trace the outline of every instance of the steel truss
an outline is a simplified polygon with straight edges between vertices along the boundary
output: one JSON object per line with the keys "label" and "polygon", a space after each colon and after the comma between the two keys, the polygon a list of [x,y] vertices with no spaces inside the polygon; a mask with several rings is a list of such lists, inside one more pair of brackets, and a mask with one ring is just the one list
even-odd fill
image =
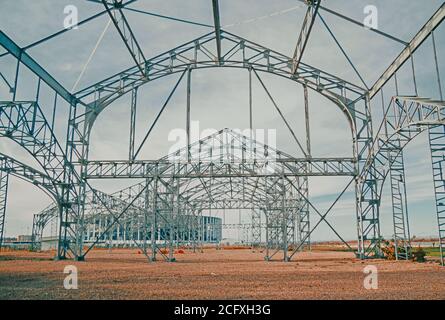
{"label": "steel truss", "polygon": [[[181,73],[180,81],[186,72],[188,76],[188,87],[190,87],[190,75],[192,70],[213,67],[226,67],[243,68],[254,71],[259,80],[267,90],[257,72],[261,71],[271,73],[288,78],[322,94],[338,105],[348,118],[356,145],[354,149],[360,156],[348,161],[355,166],[353,170],[349,164],[348,175],[359,170],[361,162],[353,159],[364,159],[364,154],[369,151],[366,147],[372,140],[370,126],[370,118],[364,89],[301,62],[296,73],[292,72],[293,59],[232,34],[220,30],[219,35],[209,34],[167,52],[145,62],[146,76],[140,76],[139,67],[131,68],[92,86],[80,91],[75,94],[76,99],[86,102],[83,113],[71,119],[70,124],[77,129],[72,131],[75,137],[70,145],[81,152],[73,153],[78,161],[72,161],[85,178],[102,178],[103,174],[94,175],[96,169],[104,172],[113,173],[110,177],[115,176],[123,170],[114,171],[120,161],[102,162],[89,162],[87,156],[89,133],[99,113],[114,101],[131,90],[134,90],[146,83],[174,73]],[[325,172],[334,169],[333,175],[344,175],[344,160],[333,159],[337,164],[332,165],[324,158],[318,163],[317,159],[312,160],[305,159],[304,167],[310,176],[311,170],[323,167]],[[127,170],[127,177],[146,177],[150,175],[150,170],[144,170],[147,162],[139,163],[133,157],[132,161],[120,162],[122,169]],[[214,54],[207,46],[212,42],[221,40],[221,59],[217,59],[218,54]],[[248,163],[242,163],[235,171],[245,171],[250,169],[249,175],[258,175],[258,168],[249,168]],[[195,169],[205,166],[197,166],[192,163],[187,162],[185,168],[190,171],[187,167]],[[170,99],[179,84],[176,84],[161,112]],[[164,172],[165,168],[153,166],[156,172]],[[213,169],[218,167],[215,162],[206,168]],[[142,144],[139,148],[129,147],[134,150],[140,150]],[[274,102],[276,109],[280,112],[278,107]],[[205,178],[198,174],[197,178]],[[140,174],[135,176],[135,172]]]}
{"label": "steel truss", "polygon": [[[377,133],[377,140],[373,143],[374,157],[368,158],[366,167],[360,175],[365,182],[363,191],[365,195],[372,192],[376,192],[379,200],[383,191],[383,185],[389,173],[391,181],[391,189],[393,197],[393,218],[395,243],[399,248],[397,257],[406,259],[410,253],[409,229],[406,202],[404,168],[402,151],[405,146],[423,131],[441,124],[445,122],[445,103],[443,102],[413,97],[394,97],[386,110],[383,122]],[[440,216],[440,209],[437,214]],[[369,247],[373,243],[368,243]],[[436,196],[438,191],[436,188]]]}
{"label": "steel truss", "polygon": [[[408,259],[410,252],[403,147],[425,129],[429,129],[442,260],[445,232],[443,202],[445,192],[442,172],[443,154],[443,103],[425,99],[394,96],[383,117],[380,128],[374,132],[371,110],[371,100],[426,39],[445,17],[445,4],[438,10],[411,42],[407,43],[380,31],[370,30],[407,46],[371,89],[354,84],[304,63],[302,58],[317,17],[322,21],[358,75],[357,70],[319,13],[323,10],[355,24],[361,24],[321,5],[321,1],[299,0],[307,4],[307,12],[294,54],[290,57],[221,29],[219,1],[212,0],[214,31],[147,60],[123,11],[134,1],[101,1],[105,10],[80,23],[84,24],[107,12],[136,65],[74,93],[69,92],[28,54],[26,50],[66,32],[61,31],[22,48],[0,30],[0,44],[6,52],[17,60],[17,70],[13,85],[7,81],[12,97],[0,103],[0,135],[11,139],[28,151],[42,168],[38,170],[24,165],[5,155],[1,156],[0,197],[0,230],[2,235],[6,209],[7,177],[12,174],[31,181],[51,195],[56,203],[35,217],[33,231],[37,243],[47,222],[57,217],[59,221],[58,258],[73,258],[82,260],[94,246],[121,236],[133,243],[153,262],[159,257],[174,262],[174,246],[186,242],[195,249],[201,246],[207,235],[202,220],[207,209],[251,209],[252,244],[263,245],[261,230],[265,228],[266,259],[270,260],[282,250],[284,261],[290,260],[298,250],[310,247],[310,236],[322,221],[349,247],[326,217],[351,184],[355,184],[358,241],[357,255],[361,258],[381,256],[380,205],[384,180],[390,175],[393,204],[394,237],[398,259]],[[190,142],[191,74],[199,70],[216,67],[245,69],[249,72],[250,126],[252,131],[252,74],[257,78],[304,155],[302,159],[293,157],[254,140],[253,134],[245,135],[225,129],[194,143]],[[351,158],[312,158],[310,142],[308,89],[314,91],[330,100],[342,111],[350,127],[353,142]],[[89,159],[90,134],[98,115],[115,101],[131,92],[131,111],[128,159],[100,161]],[[138,154],[183,78],[187,80],[187,145],[175,153],[158,160],[139,160]],[[307,144],[303,147],[260,76],[264,72],[289,79],[304,88]],[[140,145],[136,145],[135,133],[138,92],[140,87],[158,79],[179,73],[178,80]],[[352,178],[328,210],[322,214],[309,199],[309,176],[342,176]],[[16,101],[19,65],[25,65],[37,78],[36,101]],[[145,180],[110,196],[89,186],[89,179],[110,179],[134,178]],[[54,128],[54,117],[59,96],[68,105],[67,134],[64,148],[59,144]],[[51,122],[40,108],[40,86],[44,82],[55,96]],[[314,226],[310,225],[309,210],[321,217]]]}

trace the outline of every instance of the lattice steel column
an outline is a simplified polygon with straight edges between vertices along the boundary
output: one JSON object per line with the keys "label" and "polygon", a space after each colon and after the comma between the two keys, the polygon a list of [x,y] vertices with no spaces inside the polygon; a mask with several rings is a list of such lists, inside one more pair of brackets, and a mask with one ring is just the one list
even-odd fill
{"label": "lattice steel column", "polygon": [[433,173],[437,219],[439,234],[439,243],[441,264],[445,265],[444,257],[445,243],[445,177],[444,173],[445,167],[445,125],[429,126],[429,139],[431,152]]}
{"label": "lattice steel column", "polygon": [[[298,177],[297,179],[298,187],[301,193],[301,205],[298,211],[298,232],[301,242],[301,239],[306,239],[304,245],[299,249],[304,250],[305,246],[310,250],[311,246],[310,237],[310,208],[308,200],[309,198],[309,179],[307,175],[303,177]],[[307,85],[303,85],[305,112],[306,143],[307,152],[307,156],[309,159],[312,157],[311,138],[310,122],[309,101],[309,97]],[[304,172],[307,173],[309,172],[307,162],[304,166]],[[304,200],[303,195],[305,198]]]}
{"label": "lattice steel column", "polygon": [[91,110],[85,112],[86,108],[74,102],[70,106],[69,118],[65,152],[67,160],[71,165],[66,165],[65,168],[63,183],[61,187],[62,191],[62,198],[61,205],[63,214],[60,226],[59,236],[58,255],[58,259],[66,259],[69,252],[73,253],[76,260],[84,260],[83,245],[84,231],[84,214],[86,198],[86,181],[87,163],[89,147],[89,137],[91,126],[96,116]]}
{"label": "lattice steel column", "polygon": [[397,140],[393,143],[395,148],[390,150],[389,153],[390,162],[394,163],[390,166],[390,180],[392,200],[393,225],[394,231],[395,256],[397,260],[401,259],[406,260],[410,259],[411,255],[411,249],[408,212],[406,189],[406,184],[404,160],[403,153],[400,144],[400,140]]}
{"label": "lattice steel column", "polygon": [[283,241],[284,261],[286,262],[290,260],[288,253],[290,249],[290,248],[294,249],[296,244],[295,245],[294,239],[295,241],[295,212],[289,208],[285,208],[285,210],[283,213]]}
{"label": "lattice steel column", "polygon": [[266,230],[266,253],[265,260],[268,261],[279,251],[282,249],[280,244],[282,236],[282,227],[281,210],[277,210],[269,209],[266,214],[267,215]]}
{"label": "lattice steel column", "polygon": [[281,205],[282,205],[280,214],[282,218],[282,222],[281,220],[282,226],[282,242],[283,256],[283,260],[287,262],[288,260],[288,251],[289,247],[288,236],[288,217],[289,213],[286,207],[286,192],[284,182],[284,178],[280,179],[281,189],[282,187],[281,193],[282,191],[281,200]]}
{"label": "lattice steel column", "polygon": [[[407,260],[411,258],[411,248],[409,226],[409,221],[407,200],[405,170],[404,159],[402,144],[402,137],[400,133],[393,134],[394,126],[394,120],[400,116],[400,111],[393,102],[387,111],[385,107],[385,103],[383,90],[381,90],[381,97],[382,111],[384,116],[383,123],[383,137],[386,142],[382,149],[387,151],[387,159],[389,166],[389,173],[391,193],[391,199],[393,219],[393,225],[395,254],[396,260],[402,259]],[[393,116],[387,112],[392,112]]]}
{"label": "lattice steel column", "polygon": [[168,262],[175,262],[174,253],[174,245],[177,240],[177,223],[180,213],[179,209],[180,203],[179,198],[180,196],[179,179],[174,178],[171,182],[171,186],[172,190],[168,190],[169,194],[170,202],[170,218],[168,223],[169,237],[169,249]]}
{"label": "lattice steel column", "polygon": [[151,261],[156,261],[157,245],[156,240],[157,242],[158,226],[158,214],[157,201],[158,183],[158,179],[156,176],[152,182],[152,204],[151,202],[152,209],[151,230]]}
{"label": "lattice steel column", "polygon": [[[153,223],[154,222],[149,220],[150,216],[150,207],[151,203],[150,196],[149,179],[146,179],[145,183],[147,184],[147,187],[144,193],[145,193],[144,198],[144,207],[143,214],[144,212],[143,221],[143,231],[142,229],[143,237],[142,242],[145,253],[147,253],[147,242],[149,233],[148,230],[149,226],[152,227]],[[150,238],[152,242],[153,240],[153,229],[151,229],[150,232]],[[152,253],[151,259],[155,259],[155,255]],[[153,215],[154,217],[154,212]]]}
{"label": "lattice steel column", "polygon": [[[304,245],[299,249],[304,250],[305,247],[310,250],[311,245],[310,236],[307,235],[310,233],[310,217],[309,204],[306,200],[301,197],[300,204],[297,212],[297,216],[298,236],[299,234],[298,240],[306,239]],[[298,183],[298,187],[302,195],[304,195],[307,200],[309,196],[308,183],[308,177],[298,177],[297,181]]]}
{"label": "lattice steel column", "polygon": [[252,247],[255,247],[260,246],[261,242],[261,211],[256,209],[252,209],[251,220],[252,224],[251,231],[251,243]]}
{"label": "lattice steel column", "polygon": [[1,250],[3,242],[4,233],[5,221],[7,202],[8,185],[9,179],[9,175],[8,173],[4,171],[0,171],[0,250]]}
{"label": "lattice steel column", "polygon": [[[356,177],[356,201],[357,207],[358,257],[362,259],[373,257],[382,257],[381,246],[380,221],[380,215],[379,211],[380,205],[379,182],[381,182],[378,178],[374,164],[368,169],[365,177]],[[361,129],[357,131],[355,146],[358,160],[357,165],[357,172],[361,172],[362,169],[368,167],[367,159],[374,158],[373,141],[373,129],[371,120],[370,103],[369,96],[367,96],[365,101],[362,101],[363,105],[363,113],[364,117],[361,119],[356,119],[356,126]],[[358,107],[357,103],[354,107]]]}

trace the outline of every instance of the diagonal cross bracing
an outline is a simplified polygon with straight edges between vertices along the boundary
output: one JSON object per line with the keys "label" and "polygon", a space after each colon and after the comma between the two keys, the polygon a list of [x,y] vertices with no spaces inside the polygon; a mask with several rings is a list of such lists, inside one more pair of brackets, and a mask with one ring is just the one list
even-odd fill
{"label": "diagonal cross bracing", "polygon": [[102,2],[106,9],[111,19],[117,30],[136,65],[142,75],[145,75],[145,69],[144,65],[146,60],[142,50],[127,20],[122,10],[123,5],[121,0],[114,0],[113,6],[114,10],[110,8],[108,3],[104,0]]}
{"label": "diagonal cross bracing", "polygon": [[292,74],[296,74],[308,42],[314,23],[316,19],[317,15],[321,2],[321,0],[305,0],[305,2],[308,6],[308,7],[303,23],[299,36],[296,47],[293,56]]}

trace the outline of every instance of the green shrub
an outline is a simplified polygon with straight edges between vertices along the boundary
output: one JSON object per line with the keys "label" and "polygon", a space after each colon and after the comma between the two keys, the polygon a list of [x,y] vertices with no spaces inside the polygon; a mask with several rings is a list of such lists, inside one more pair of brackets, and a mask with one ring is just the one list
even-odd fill
{"label": "green shrub", "polygon": [[423,249],[419,247],[412,253],[413,257],[413,260],[417,262],[424,262],[427,260],[425,259],[426,253]]}

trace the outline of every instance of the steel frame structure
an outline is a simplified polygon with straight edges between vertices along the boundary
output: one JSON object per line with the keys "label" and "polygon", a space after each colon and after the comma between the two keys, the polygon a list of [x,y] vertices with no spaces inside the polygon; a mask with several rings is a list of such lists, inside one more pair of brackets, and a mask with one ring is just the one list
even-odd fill
{"label": "steel frame structure", "polygon": [[[1,155],[0,198],[0,240],[3,235],[9,174],[26,179],[49,193],[55,204],[34,217],[33,234],[37,240],[48,221],[55,218],[59,220],[59,240],[57,257],[83,260],[90,250],[118,227],[128,231],[128,223],[143,231],[142,240],[134,242],[152,262],[160,257],[174,262],[173,247],[182,241],[180,236],[186,232],[193,239],[193,249],[202,244],[203,233],[201,219],[204,210],[233,208],[251,210],[252,244],[266,246],[266,261],[281,251],[286,262],[300,250],[309,247],[311,234],[323,222],[351,249],[327,219],[327,215],[351,185],[355,185],[358,247],[357,256],[363,259],[381,256],[380,207],[384,182],[389,174],[391,184],[394,232],[397,259],[410,258],[410,238],[403,148],[423,130],[429,131],[442,263],[445,243],[445,210],[443,206],[445,187],[443,173],[443,149],[445,137],[444,103],[417,97],[400,97],[395,93],[382,118],[376,120],[371,111],[371,104],[390,79],[396,79],[397,72],[423,43],[442,22],[445,17],[445,3],[409,43],[377,30],[369,31],[406,45],[405,49],[373,86],[368,87],[321,14],[327,12],[356,25],[361,23],[323,6],[320,1],[301,0],[308,7],[293,57],[288,56],[223,30],[218,1],[212,0],[214,31],[147,60],[123,11],[128,10],[152,14],[128,7],[137,0],[100,0],[105,10],[79,23],[84,24],[105,14],[109,16],[131,56],[134,66],[76,92],[69,92],[25,51],[69,31],[65,29],[22,48],[0,30],[0,46],[7,50],[0,57],[11,56],[18,62],[13,81],[7,81],[12,96],[0,103],[0,136],[11,139],[25,149],[40,166],[39,170],[29,167],[6,155]],[[191,74],[207,68],[234,68],[247,70],[249,74],[250,135],[244,135],[226,128],[194,143],[190,140]],[[323,96],[341,110],[350,128],[352,140],[351,158],[313,158],[311,154],[308,89]],[[129,149],[129,159],[100,161],[89,158],[90,135],[99,114],[114,102],[127,94],[131,94]],[[175,153],[157,160],[140,160],[138,154],[183,79],[187,82],[186,146]],[[252,118],[252,77],[258,80],[304,157],[296,158],[254,140]],[[303,62],[302,58],[317,19],[323,23],[362,82],[359,86]],[[300,142],[261,77],[262,72],[282,77],[302,86],[304,94],[306,129],[306,146]],[[140,146],[135,141],[136,112],[139,88],[161,78],[180,75]],[[350,177],[350,181],[327,211],[323,213],[310,201],[308,179],[312,176],[337,176]],[[20,66],[26,66],[37,80],[35,101],[18,101],[16,97]],[[110,196],[92,188],[89,181],[93,179],[112,179],[131,178],[145,180]],[[67,133],[64,146],[60,143],[54,128],[56,107],[61,104],[68,106]],[[96,239],[85,247],[85,234],[91,219],[106,216],[106,224]],[[50,121],[40,106],[41,87],[45,84],[55,97]],[[319,215],[319,221],[311,227],[310,212]],[[441,90],[437,53],[434,45],[438,83]],[[413,83],[418,91],[413,63]],[[197,23],[163,16],[167,18],[193,24]],[[381,124],[376,132],[373,127],[376,122]],[[263,243],[261,234],[264,228],[266,239]]]}

